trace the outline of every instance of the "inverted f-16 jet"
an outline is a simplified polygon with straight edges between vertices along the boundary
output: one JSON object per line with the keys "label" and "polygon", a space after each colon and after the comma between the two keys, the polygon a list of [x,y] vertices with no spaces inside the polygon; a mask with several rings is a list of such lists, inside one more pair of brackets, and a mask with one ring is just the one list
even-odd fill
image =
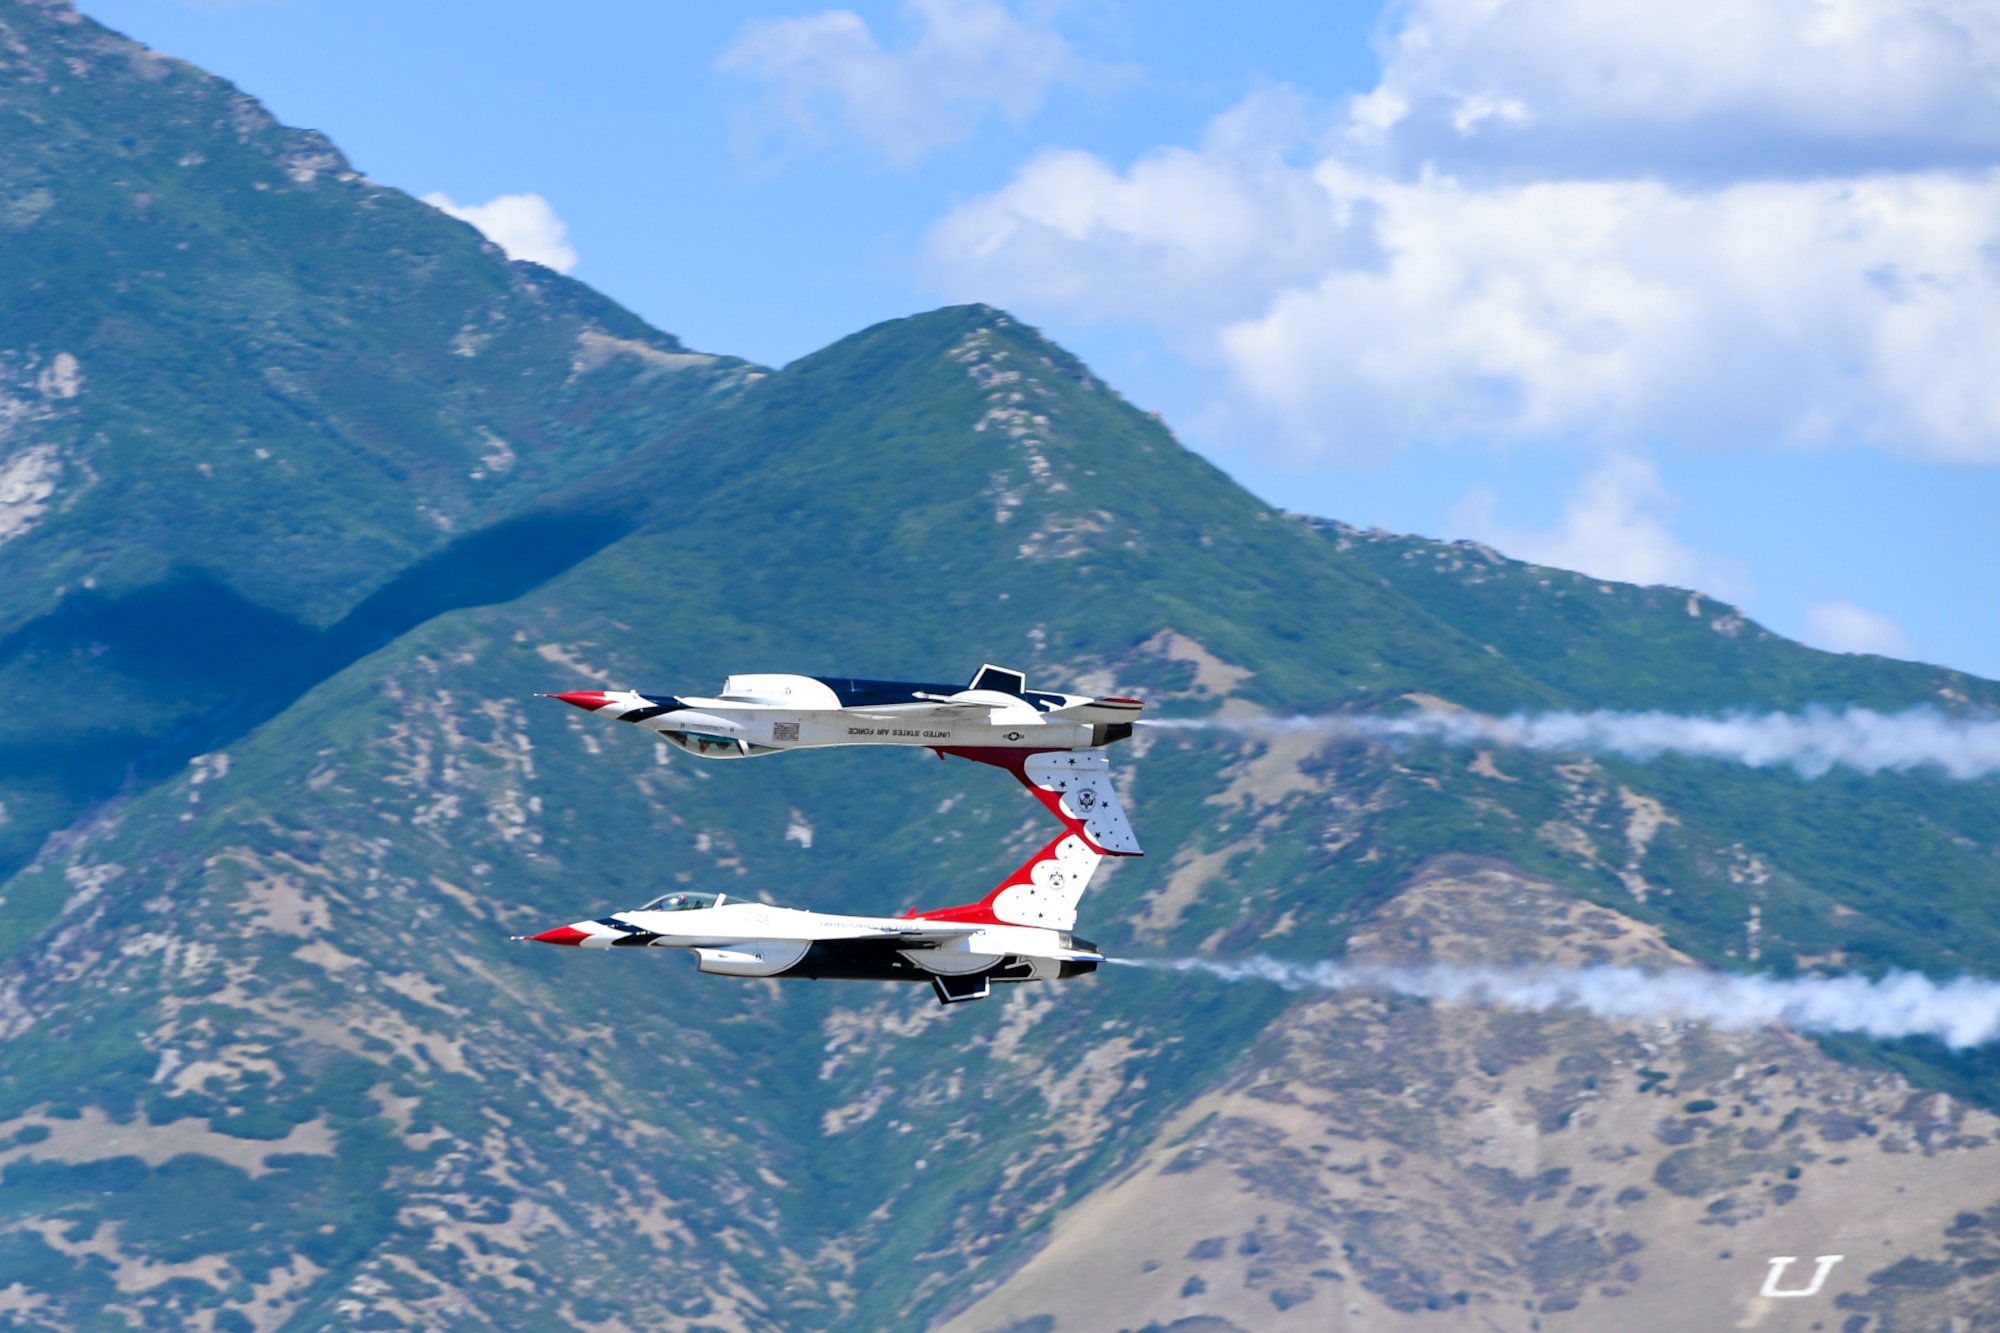
{"label": "inverted f-16 jet", "polygon": [[[854,916],[785,908],[708,893],[674,892],[629,911],[548,930],[529,938],[539,942],[584,947],[692,949],[702,972],[730,976],[928,982],[942,1004],[985,998],[993,984],[1064,979],[1094,971],[1103,958],[1094,945],[1072,935],[1079,900],[1103,857],[1142,854],[1114,793],[1104,755],[1069,751],[983,748],[963,756],[1010,770],[1062,823],[1065,831],[978,902],[891,917]],[[809,681],[806,677],[756,677],[761,681]]]}
{"label": "inverted f-16 jet", "polygon": [[552,696],[596,714],[648,727],[682,750],[705,758],[734,759],[770,754],[792,749],[850,745],[922,746],[949,752],[971,748],[1073,750],[1101,747],[1129,737],[1144,705],[1138,700],[1028,690],[1022,672],[985,664],[969,686],[775,674],[730,676],[717,698],[664,696],[632,692],[576,691]]}

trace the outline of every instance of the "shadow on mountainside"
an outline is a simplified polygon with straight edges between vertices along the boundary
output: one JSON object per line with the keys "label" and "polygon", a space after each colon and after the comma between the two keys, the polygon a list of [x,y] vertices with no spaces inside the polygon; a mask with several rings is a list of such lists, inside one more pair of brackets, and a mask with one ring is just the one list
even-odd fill
{"label": "shadow on mountainside", "polygon": [[[195,756],[226,748],[333,675],[437,616],[461,609],[512,601],[578,564],[631,530],[630,516],[609,505],[534,511],[471,533],[411,567],[321,632],[250,600],[205,574],[187,572],[120,596],[81,591],[0,642],[0,683],[31,706],[11,722],[0,718],[0,795],[17,814],[0,833],[0,880],[12,875],[36,855],[46,838],[114,795],[146,786],[184,769]],[[0,929],[0,954],[27,936]]]}

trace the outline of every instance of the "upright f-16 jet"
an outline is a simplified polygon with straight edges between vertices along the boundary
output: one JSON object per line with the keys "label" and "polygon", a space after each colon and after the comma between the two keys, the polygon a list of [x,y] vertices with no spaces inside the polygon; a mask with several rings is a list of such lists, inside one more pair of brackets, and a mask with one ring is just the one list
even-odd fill
{"label": "upright f-16 jet", "polygon": [[985,998],[992,984],[1063,979],[1092,972],[1103,957],[1093,945],[1072,935],[1080,899],[1102,858],[1143,854],[1117,799],[1100,745],[1129,736],[1141,703],[1027,691],[1022,674],[988,666],[963,691],[949,686],[776,675],[731,677],[718,700],[585,692],[552,696],[584,708],[648,726],[693,755],[733,758],[794,748],[849,744],[921,745],[1011,771],[1063,825],[1063,832],[977,902],[886,917],[829,914],[728,899],[726,895],[675,891],[633,910],[543,931],[534,941],[571,946],[692,949],[702,972],[731,976],[929,982],[943,1004]]}

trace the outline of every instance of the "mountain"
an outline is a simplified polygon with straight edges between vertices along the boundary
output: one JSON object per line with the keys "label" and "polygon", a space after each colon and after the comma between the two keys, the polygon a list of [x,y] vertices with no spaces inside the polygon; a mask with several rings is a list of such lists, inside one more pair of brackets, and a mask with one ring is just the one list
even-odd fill
{"label": "mountain", "polygon": [[[544,423],[547,472],[490,502],[464,457],[389,485],[318,488],[323,528],[245,484],[231,503],[344,552],[343,532],[424,532],[331,580],[258,550],[199,569],[254,612],[203,626],[242,674],[185,689],[108,650],[182,574],[144,575],[151,478],[185,489],[196,429],[126,436],[128,489],[92,488],[0,549],[0,560],[66,560],[62,520],[95,523],[127,582],[24,602],[22,628],[90,624],[67,641],[161,711],[145,732],[5,884],[0,1007],[0,1319],[25,1328],[965,1329],[968,1333],[1423,1326],[1671,1329],[1755,1317],[1766,1327],[1926,1328],[1993,1317],[1988,1229],[2000,1225],[1990,1058],[1929,1043],[1820,1042],[1285,989],[1125,968],[945,1010],[912,988],[702,978],[682,958],[525,948],[510,937],[693,884],[805,907],[887,911],[979,893],[1047,836],[1038,810],[998,774],[921,755],[860,752],[709,765],[532,695],[572,687],[706,690],[728,671],[771,669],[928,679],[1002,660],[1051,686],[1144,695],[1159,714],[1189,719],[1436,707],[1725,709],[1856,703],[1990,713],[2000,685],[1921,665],[1813,652],[1689,591],[1631,587],[1282,513],[1246,494],[1038,332],[980,305],[878,324],[777,372],[603,346],[691,356],[572,283],[500,260],[455,222],[331,170],[261,190],[189,185],[184,211],[251,238],[274,274],[315,264],[321,232],[349,236],[356,273],[401,271],[405,226],[518,304],[519,359],[450,353],[459,314],[385,328],[367,285],[256,283],[248,314],[349,330],[333,365],[394,366],[416,418],[464,402]],[[1093,886],[1080,928],[1116,955],[1651,960],[1663,967],[1988,971],[2000,960],[2000,810],[1994,781],[1764,769],[1201,729],[1145,731],[1113,756],[1122,797],[1149,851]],[[0,191],[23,198],[34,161],[112,181],[125,135],[63,127],[194,125],[233,94],[50,5],[0,0],[9,71],[41,70],[29,108],[61,143],[8,147]],[[124,411],[78,342],[75,398],[48,399],[0,459],[115,437],[54,413]],[[198,325],[242,359],[184,409],[247,412],[266,382],[243,315]],[[96,223],[43,209],[37,262],[8,294],[21,364],[53,367],[57,342],[16,337],[12,303]],[[1760,1298],[1768,1254],[1845,1255],[1814,1299]],[[73,742],[68,708],[16,715],[22,755]],[[176,383],[170,347],[119,363],[132,384]],[[235,143],[246,174],[281,158],[295,131]],[[452,528],[407,522],[453,479]],[[77,299],[108,301],[127,265],[109,262]],[[22,804],[70,771],[22,769]],[[411,427],[412,458],[452,456]]]}
{"label": "mountain", "polygon": [[[365,1312],[382,1324],[919,1327],[1031,1261],[1065,1203],[1080,1210],[1180,1133],[1191,1108],[1267,1068],[1288,1031],[1339,1041],[1341,1077],[1398,1088],[1409,1067],[1349,1048],[1343,1007],[1123,971],[956,1011],[905,990],[722,982],[662,959],[521,949],[503,938],[686,881],[812,906],[889,910],[974,889],[1039,836],[1034,810],[991,774],[904,755],[834,754],[741,767],[704,765],[529,695],[558,685],[700,682],[719,662],[910,672],[965,649],[1029,665],[1037,678],[1141,691],[1168,712],[1386,702],[1421,685],[1474,701],[1573,701],[1364,575],[1325,533],[1243,497],[1053,347],[998,312],[971,307],[878,326],[776,375],[677,445],[631,459],[660,513],[622,512],[630,533],[518,600],[441,616],[326,681],[240,743],[137,798],[71,850],[16,878],[8,897],[55,913],[10,965],[8,1116],[24,1292],[49,1292],[48,1320],[79,1327],[100,1310],[172,1321],[172,1279],[264,1326],[313,1327]],[[1331,955],[1426,883],[1442,850],[1488,858],[1519,880],[1610,905],[1691,953],[1726,962],[1760,905],[1764,963],[1844,949],[1947,968],[1979,955],[1978,890],[1991,882],[1991,786],[1907,777],[1848,782],[1724,768],[1276,742],[1158,732],[1119,755],[1126,799],[1153,852],[1092,891],[1088,929],[1116,952]],[[1985,836],[1965,857],[1963,928],[1947,937],[1920,928],[1936,904],[1892,885],[1944,827]],[[1751,634],[1775,663],[1908,682],[1904,697],[1983,685],[1912,667],[1819,657]],[[1543,1304],[1569,1296],[1460,1268],[1379,1299],[1517,1289]],[[1625,1230],[1662,1249],[1705,1219],[1656,1190],[1665,1215],[1588,1240],[1614,1249]],[[1904,1086],[1890,1074],[1844,1075],[1794,1041],[1822,1099]],[[1676,1120],[1707,1085],[1664,1056],[1677,1102],[1647,1086],[1639,1105]],[[1520,1150],[1545,1162],[1522,1181],[1567,1166],[1568,1142],[1533,1128]],[[1757,822],[1832,816],[1815,838],[1755,836]],[[1937,1230],[1911,1234],[1870,1273],[1945,1242]],[[1493,1247],[1494,1217],[1475,1213],[1457,1245]],[[1807,1192],[1797,1214],[1825,1221],[1848,1201]],[[1399,1092],[1348,1124],[1413,1115]],[[1967,1191],[2000,1193],[1980,1162],[1960,1165]],[[561,501],[579,512],[606,502],[587,489]],[[1844,832],[1866,813],[1879,846]],[[1448,1044],[1488,1057],[1472,1028]]]}
{"label": "mountain", "polygon": [[0,724],[0,871],[18,868],[48,834],[119,790],[129,769],[174,769],[217,736],[213,714],[254,689],[279,703],[325,667],[321,636],[416,561],[652,441],[674,422],[740,390],[756,372],[738,360],[694,354],[582,285],[535,265],[511,264],[469,227],[357,174],[320,134],[286,129],[229,84],[107,32],[63,4],[8,3],[0,17],[0,241],[0,309],[0,687],[16,697],[95,697],[101,706],[70,710],[67,722],[14,709]]}
{"label": "mountain", "polygon": [[[1994,1205],[2000,1118],[1913,1089],[1897,1076],[1849,1069],[1790,1034],[1605,1022],[1579,1014],[1451,1010],[1346,995],[1305,1001],[1271,1026],[1242,1061],[1163,1125],[1122,1176],[1075,1206],[1029,1263],[944,1329],[1174,1327],[1199,1333],[1244,1329],[1366,1329],[1406,1320],[1476,1328],[1664,1329],[1833,1326],[1928,1329],[1975,1326],[1995,1308]],[[1356,924],[1349,955],[1369,962],[1683,966],[1654,929],[1493,862],[1441,856],[1399,896]],[[1801,1292],[1827,1252],[1839,1253],[1822,1300],[1761,1299],[1773,1256],[1794,1256],[1775,1286]]]}

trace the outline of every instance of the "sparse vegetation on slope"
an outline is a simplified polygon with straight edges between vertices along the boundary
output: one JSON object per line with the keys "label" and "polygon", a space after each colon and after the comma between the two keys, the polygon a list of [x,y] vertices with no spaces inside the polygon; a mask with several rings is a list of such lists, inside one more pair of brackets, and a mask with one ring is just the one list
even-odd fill
{"label": "sparse vegetation on slope", "polygon": [[[120,476],[0,548],[25,571],[2,672],[139,701],[133,738],[92,731],[116,710],[15,714],[9,810],[44,832],[133,776],[124,796],[5,882],[0,1033],[0,1302],[22,1327],[918,1329],[1044,1262],[1052,1218],[1105,1192],[1218,1088],[1232,1095],[1306,1046],[1369,1134],[1449,1137],[1410,1088],[1408,1060],[1340,1035],[1349,1010],[1255,986],[1211,990],[1119,972],[946,1011],[915,990],[698,978],[683,958],[520,949],[505,938],[689,883],[806,906],[886,911],[978,893],[1045,836],[1037,810],[994,773],[908,754],[828,754],[708,766],[530,695],[559,687],[709,688],[732,669],[930,677],[1006,660],[1050,685],[1144,694],[1162,715],[1398,708],[1411,693],[1470,707],[1788,707],[1806,701],[1992,708],[1994,686],[1924,667],[1813,654],[1681,591],[1589,585],[1471,551],[1308,524],[1258,503],[1035,331],[977,305],[877,325],[764,379],[729,361],[701,363],[576,286],[503,262],[460,226],[326,164],[294,180],[285,136],[204,75],[145,56],[54,6],[0,0],[25,86],[48,142],[8,148],[0,189],[25,199],[50,170],[132,191],[117,124],[198,138],[219,176],[179,184],[174,216],[254,240],[225,262],[190,244],[190,275],[268,255],[269,277],[234,289],[276,333],[198,382],[144,338],[112,374],[79,324],[31,327],[38,378],[75,339],[76,385],[9,448],[121,449]],[[1153,731],[1118,751],[1118,782],[1151,855],[1113,869],[1085,902],[1086,934],[1113,949],[1322,957],[1393,916],[1441,852],[1481,856],[1716,966],[2000,968],[1995,786],[1914,775],[1820,779],[1726,767]],[[1379,1283],[1338,1256],[1342,1300],[1558,1298],[1617,1235],[1529,1198],[1439,1217],[1451,1250],[1547,1270]],[[302,508],[201,451],[256,415],[232,394],[291,421],[293,448],[371,481],[300,480]],[[145,267],[134,252],[64,275],[63,249],[104,239],[49,186],[33,262],[101,304]],[[1411,1004],[1384,1010],[1476,1063],[1477,1042],[1538,1027]],[[94,590],[65,565],[112,538],[218,512],[242,530],[115,547]],[[1244,1308],[1321,1312],[1336,1280],[1276,1265]],[[1914,1044],[1895,1053],[1915,1078],[1995,1101],[1977,1063]],[[545,440],[545,470],[474,478],[481,425],[510,442]],[[436,414],[422,431],[349,434],[348,392]],[[1535,1057],[1504,1079],[1511,1105],[1560,1101],[1572,1074]],[[123,317],[188,342],[213,325],[140,301]],[[1629,1299],[1672,1301],[1671,1269],[1647,1268]],[[171,174],[187,150],[147,147],[129,169]],[[500,310],[493,339],[454,349],[467,320]],[[409,279],[408,309],[377,321],[384,283]],[[1152,1292],[1153,1279],[1104,1270],[1106,1291]],[[1894,1082],[1817,1064],[1831,1088]],[[39,299],[10,265],[7,309]],[[190,617],[210,636],[162,656]],[[218,511],[182,497],[215,482]],[[362,448],[393,434],[406,459]]]}
{"label": "sparse vegetation on slope", "polygon": [[426,555],[654,441],[673,424],[738,392],[754,373],[739,360],[694,354],[589,289],[535,265],[511,264],[470,228],[356,173],[323,136],[280,126],[255,102],[221,80],[101,29],[63,4],[8,0],[0,9],[0,276],[0,681],[10,697],[92,699],[95,706],[10,712],[0,723],[0,874],[18,868],[49,834],[133,781],[144,783],[265,715],[324,672],[320,633]]}

